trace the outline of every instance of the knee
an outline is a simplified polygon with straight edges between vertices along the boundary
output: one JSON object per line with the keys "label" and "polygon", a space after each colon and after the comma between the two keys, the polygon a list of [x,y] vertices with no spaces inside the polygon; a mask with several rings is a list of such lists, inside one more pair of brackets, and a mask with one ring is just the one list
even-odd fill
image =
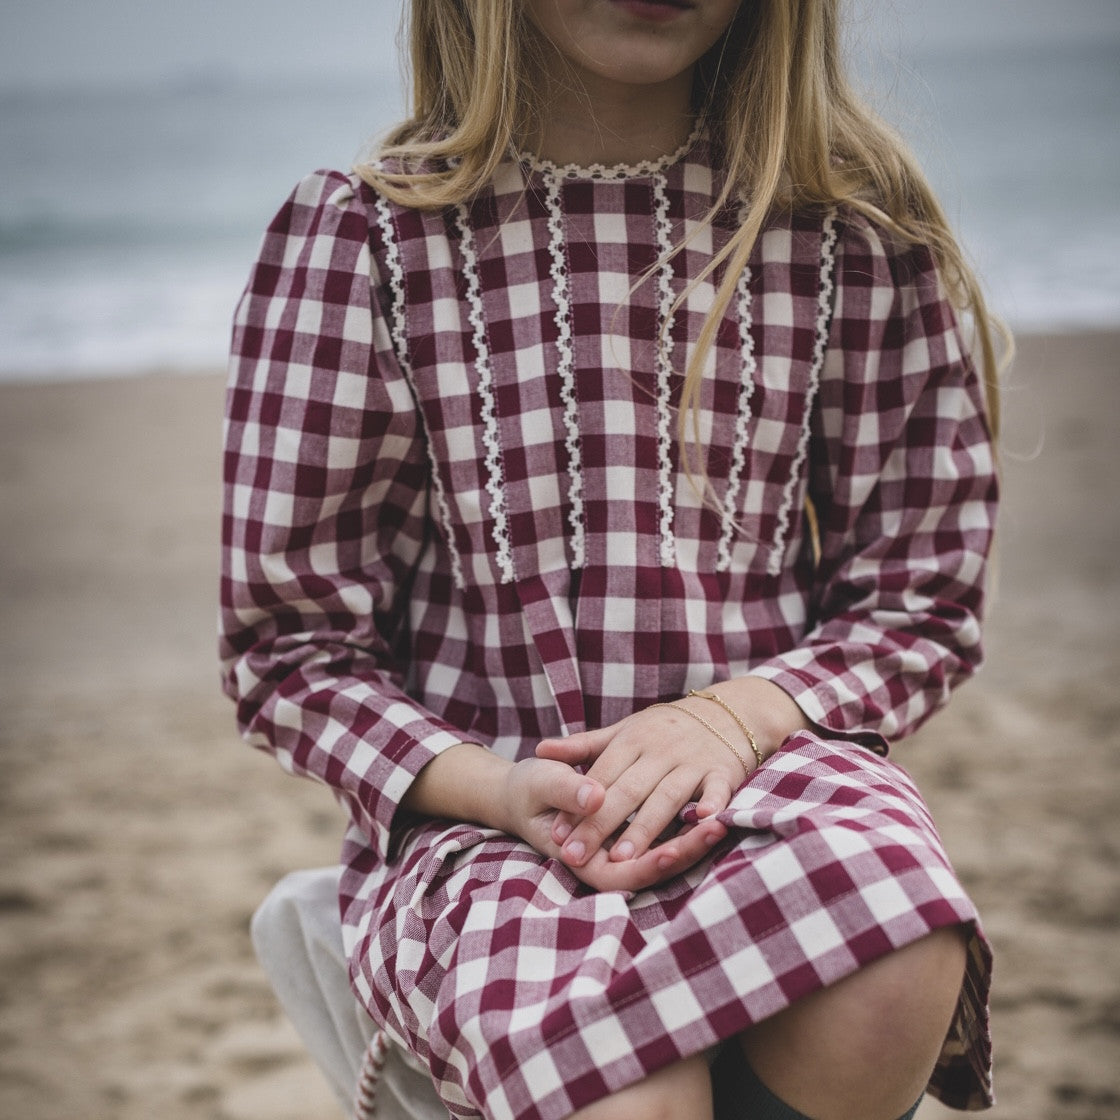
{"label": "knee", "polygon": [[743,1036],[744,1055],[766,1085],[786,1102],[811,1115],[846,1117],[897,1116],[911,1106],[925,1087],[949,1029],[960,992],[966,960],[965,934],[959,926],[937,931],[872,963],[844,980],[811,996]]}
{"label": "knee", "polygon": [[836,987],[837,1028],[849,1044],[851,1059],[868,1067],[882,1069],[885,1064],[906,1065],[914,1060],[934,1062],[948,1031],[958,1001],[966,963],[966,944],[963,931],[956,927],[943,929],[882,958]]}

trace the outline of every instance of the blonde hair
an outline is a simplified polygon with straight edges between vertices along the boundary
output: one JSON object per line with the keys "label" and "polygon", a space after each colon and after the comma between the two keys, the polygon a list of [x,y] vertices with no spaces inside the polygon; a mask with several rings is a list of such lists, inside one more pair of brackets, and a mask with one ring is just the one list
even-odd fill
{"label": "blonde hair", "polygon": [[[716,301],[700,333],[686,374],[679,412],[682,462],[693,477],[685,438],[688,415],[695,421],[702,372],[721,320],[735,296],[737,280],[768,217],[777,209],[798,210],[846,205],[909,242],[930,247],[951,301],[971,318],[993,433],[999,420],[997,331],[1010,351],[1010,338],[987,312],[983,293],[929,184],[898,136],[862,103],[847,80],[841,60],[840,0],[744,0],[726,34],[697,65],[694,100],[727,171],[726,183],[707,220],[740,195],[750,200],[742,225],[704,270],[708,276],[726,262]],[[539,87],[529,79],[541,42],[530,29],[522,0],[411,0],[412,115],[389,135],[379,154],[388,164],[360,166],[360,175],[391,200],[422,209],[439,209],[465,201],[483,188],[512,147],[532,133],[542,111]]]}

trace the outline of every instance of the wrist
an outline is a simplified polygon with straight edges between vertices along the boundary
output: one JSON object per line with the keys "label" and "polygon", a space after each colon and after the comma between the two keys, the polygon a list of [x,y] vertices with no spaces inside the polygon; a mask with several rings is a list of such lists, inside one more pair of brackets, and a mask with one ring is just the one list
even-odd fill
{"label": "wrist", "polygon": [[426,764],[414,780],[401,803],[403,809],[426,816],[466,822],[506,830],[507,805],[504,794],[506,779],[513,764],[480,744],[464,742],[447,748]]}
{"label": "wrist", "polygon": [[[722,682],[698,691],[714,693],[727,705],[752,732],[754,744],[764,759],[775,753],[788,736],[812,725],[804,713],[788,693],[764,678],[748,676]],[[714,718],[721,709],[714,703],[707,701],[709,718]],[[736,721],[723,711],[724,727],[734,728]],[[706,703],[702,700],[694,700],[689,703]]]}
{"label": "wrist", "polygon": [[[753,733],[742,719],[714,692],[693,689],[683,700],[654,705],[684,712],[722,744],[739,763],[744,776],[749,776],[752,771],[764,761]],[[736,728],[733,734],[740,738],[745,737],[746,742],[737,747],[730,736],[707,717],[722,715],[724,720],[730,719]],[[720,708],[719,713],[708,710],[714,702]],[[736,779],[730,779],[733,786],[737,783]],[[700,710],[701,705],[706,711]]]}

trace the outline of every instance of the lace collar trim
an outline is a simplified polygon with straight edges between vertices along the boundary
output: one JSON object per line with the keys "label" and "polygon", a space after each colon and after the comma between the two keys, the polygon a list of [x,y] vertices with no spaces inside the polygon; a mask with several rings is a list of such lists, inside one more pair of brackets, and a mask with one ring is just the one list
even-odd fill
{"label": "lace collar trim", "polygon": [[612,181],[652,176],[683,160],[697,144],[705,132],[702,124],[698,122],[686,140],[675,150],[656,159],[647,160],[634,164],[621,163],[608,166],[598,163],[583,165],[572,163],[561,165],[528,152],[515,151],[515,158],[532,171],[560,179],[577,179],[603,181]]}

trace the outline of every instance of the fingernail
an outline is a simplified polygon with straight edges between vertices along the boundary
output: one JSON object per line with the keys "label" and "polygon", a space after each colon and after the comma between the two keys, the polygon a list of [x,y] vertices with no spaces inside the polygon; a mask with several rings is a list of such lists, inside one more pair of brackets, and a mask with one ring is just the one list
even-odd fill
{"label": "fingernail", "polygon": [[710,847],[714,846],[719,840],[721,838],[720,833],[714,831],[705,835],[704,840],[705,844]]}
{"label": "fingernail", "polygon": [[612,850],[612,854],[616,854],[618,859],[623,860],[632,858],[635,851],[634,844],[627,840],[624,840],[614,846]]}
{"label": "fingernail", "polygon": [[662,871],[668,870],[676,861],[676,857],[664,855],[658,859],[657,864],[658,869]]}
{"label": "fingernail", "polygon": [[577,805],[581,808],[585,808],[593,789],[592,783],[586,783],[582,785],[577,793]]}
{"label": "fingernail", "polygon": [[573,826],[565,821],[559,821],[554,824],[553,831],[554,838],[558,843],[562,844],[572,832]]}
{"label": "fingernail", "polygon": [[579,841],[575,841],[564,849],[570,861],[577,863],[583,860],[585,852],[585,848],[583,843]]}

